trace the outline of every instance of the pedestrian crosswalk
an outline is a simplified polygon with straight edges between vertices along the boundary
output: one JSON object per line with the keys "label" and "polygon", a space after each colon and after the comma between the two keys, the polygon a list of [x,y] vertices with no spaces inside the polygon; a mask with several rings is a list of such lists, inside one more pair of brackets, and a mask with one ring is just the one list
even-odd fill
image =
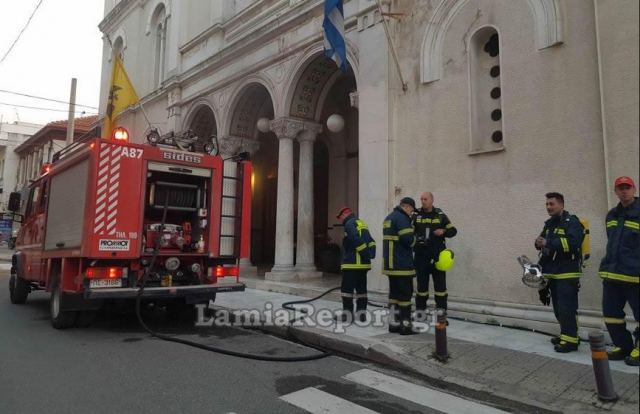
{"label": "pedestrian crosswalk", "polygon": [[363,414],[376,414],[376,412],[341,398],[315,388],[309,387],[281,397],[284,401],[303,409],[311,413],[324,414],[342,413]]}
{"label": "pedestrian crosswalk", "polygon": [[[434,411],[449,413],[497,414],[506,412],[456,396],[414,384],[405,380],[368,369],[362,369],[341,377],[348,381],[430,409]],[[331,394],[314,387],[310,387],[279,397],[283,400],[310,413],[337,414],[376,414],[377,412],[340,397]]]}

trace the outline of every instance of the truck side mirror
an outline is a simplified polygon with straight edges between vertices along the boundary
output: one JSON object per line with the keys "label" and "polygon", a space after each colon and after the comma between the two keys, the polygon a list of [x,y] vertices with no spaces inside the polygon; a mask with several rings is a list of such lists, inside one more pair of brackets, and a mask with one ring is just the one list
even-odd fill
{"label": "truck side mirror", "polygon": [[10,211],[16,211],[20,210],[21,199],[21,195],[20,192],[11,192],[10,195],[7,208]]}

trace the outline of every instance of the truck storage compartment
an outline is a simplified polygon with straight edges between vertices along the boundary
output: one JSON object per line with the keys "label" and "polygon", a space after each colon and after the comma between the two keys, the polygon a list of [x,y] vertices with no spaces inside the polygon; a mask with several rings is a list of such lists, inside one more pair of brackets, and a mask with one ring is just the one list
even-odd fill
{"label": "truck storage compartment", "polygon": [[48,212],[46,224],[45,250],[49,250],[61,248],[73,248],[82,246],[83,224],[86,210],[85,206],[89,165],[89,159],[87,159],[52,177],[48,205]]}
{"label": "truck storage compartment", "polygon": [[[146,187],[143,228],[143,248],[145,253],[152,253],[156,242],[160,236],[160,253],[204,253],[207,247],[206,243],[210,224],[209,220],[210,210],[208,202],[210,196],[211,170],[193,167],[187,168],[173,165],[150,162],[148,168]],[[165,203],[167,207],[165,226],[161,233],[160,226]]]}

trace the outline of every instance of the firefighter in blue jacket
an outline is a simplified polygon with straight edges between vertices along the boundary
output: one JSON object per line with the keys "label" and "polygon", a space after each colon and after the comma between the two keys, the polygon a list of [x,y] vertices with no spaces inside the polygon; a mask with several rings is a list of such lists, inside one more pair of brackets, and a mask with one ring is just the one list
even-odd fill
{"label": "firefighter in blue jacket", "polygon": [[445,238],[451,238],[457,234],[457,230],[450,221],[446,214],[440,209],[433,206],[433,194],[425,191],[421,196],[422,207],[414,213],[414,224],[416,237],[415,254],[415,264],[417,275],[416,310],[426,310],[429,293],[429,276],[433,275],[434,295],[437,308],[447,310],[446,272],[436,269],[435,264],[438,259],[440,252],[446,248]]}
{"label": "firefighter in blue jacket", "polygon": [[609,211],[606,217],[607,244],[605,257],[601,261],[599,273],[603,281],[603,314],[606,326],[615,347],[607,353],[610,360],[620,360],[624,359],[626,364],[633,366],[639,366],[640,349],[639,344],[640,328],[636,327],[634,332],[635,344],[630,333],[626,328],[624,307],[627,301],[631,307],[636,323],[640,321],[639,299],[640,289],[640,200],[635,196],[636,190],[634,181],[628,175],[616,178],[614,185],[616,195],[620,201],[618,205]]}
{"label": "firefighter in blue jacket", "polygon": [[556,352],[565,353],[577,350],[579,342],[577,319],[579,282],[582,268],[582,260],[581,247],[584,236],[584,227],[576,216],[564,210],[564,198],[562,194],[554,192],[546,193],[546,208],[550,218],[545,222],[543,230],[535,242],[535,247],[541,252],[539,263],[542,268],[542,272],[549,282],[548,286],[540,291],[540,299],[543,304],[547,305],[552,302],[554,313],[560,325],[561,335],[551,339]]}
{"label": "firefighter in blue jacket", "polygon": [[370,234],[366,223],[355,215],[349,207],[343,207],[338,213],[336,217],[343,222],[344,229],[343,252],[341,267],[342,277],[341,292],[343,307],[341,318],[342,322],[349,322],[354,320],[354,297],[356,304],[356,315],[361,322],[366,322],[367,294],[367,273],[371,268],[371,260],[375,258],[376,244]]}
{"label": "firefighter in blue jacket", "polygon": [[414,264],[412,250],[415,243],[415,237],[411,217],[415,209],[415,201],[411,198],[405,197],[383,221],[383,268],[382,273],[388,276],[389,282],[389,332],[398,333],[402,335],[409,335],[414,333],[411,321],[411,312],[413,288],[413,278],[416,274]]}

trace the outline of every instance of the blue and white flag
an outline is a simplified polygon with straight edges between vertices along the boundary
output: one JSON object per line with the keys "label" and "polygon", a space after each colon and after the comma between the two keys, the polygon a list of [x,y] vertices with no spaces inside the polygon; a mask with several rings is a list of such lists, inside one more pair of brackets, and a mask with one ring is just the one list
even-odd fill
{"label": "blue and white flag", "polygon": [[324,45],[325,55],[336,62],[337,66],[344,72],[347,72],[346,46],[344,31],[344,23],[343,0],[325,0],[323,28],[324,30]]}

